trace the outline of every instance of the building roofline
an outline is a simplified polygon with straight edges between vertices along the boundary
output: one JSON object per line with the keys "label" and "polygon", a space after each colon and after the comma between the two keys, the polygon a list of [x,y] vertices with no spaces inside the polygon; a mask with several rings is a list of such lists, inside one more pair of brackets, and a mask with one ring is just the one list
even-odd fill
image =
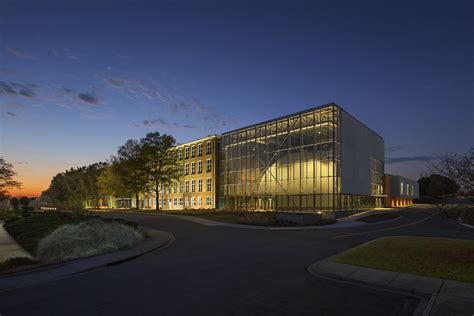
{"label": "building roofline", "polygon": [[232,133],[250,128],[265,124],[283,119],[308,112],[321,109],[332,106],[334,106],[343,111],[351,117],[360,123],[372,132],[377,136],[384,140],[383,137],[369,127],[351,114],[339,105],[334,102],[330,102],[330,103],[325,104],[300,111],[289,114],[275,118],[260,122],[236,129],[222,133],[223,136]]}
{"label": "building roofline", "polygon": [[215,138],[219,138],[220,135],[214,134],[212,135],[210,135],[193,140],[186,142],[177,144],[173,147],[179,147],[194,144],[192,143],[197,143],[205,140]]}

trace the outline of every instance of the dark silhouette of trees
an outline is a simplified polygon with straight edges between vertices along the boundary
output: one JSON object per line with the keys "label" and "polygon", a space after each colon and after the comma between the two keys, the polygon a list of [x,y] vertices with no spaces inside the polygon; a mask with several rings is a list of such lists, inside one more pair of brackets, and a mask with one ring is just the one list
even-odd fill
{"label": "dark silhouette of trees", "polygon": [[10,163],[9,163],[2,157],[0,157],[0,197],[6,197],[9,189],[16,188],[21,188],[21,183],[17,181],[14,180],[15,175],[16,177],[16,173],[14,170],[14,166]]}
{"label": "dark silhouette of trees", "polygon": [[418,180],[419,186],[419,191],[421,196],[429,196],[437,198],[450,194],[457,193],[459,189],[459,187],[456,182],[447,177],[437,174],[433,174],[428,177],[422,177]]}
{"label": "dark silhouette of trees", "polygon": [[474,194],[474,147],[461,154],[446,154],[438,157],[438,161],[431,164],[431,166],[437,173],[454,181],[459,187],[460,192],[466,195],[470,195]]}

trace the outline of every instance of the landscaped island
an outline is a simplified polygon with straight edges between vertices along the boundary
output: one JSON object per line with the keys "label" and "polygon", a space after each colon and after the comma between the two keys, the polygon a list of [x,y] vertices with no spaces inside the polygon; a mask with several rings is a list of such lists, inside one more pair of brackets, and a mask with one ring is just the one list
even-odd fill
{"label": "landscaped island", "polygon": [[457,281],[474,283],[474,241],[453,239],[421,237],[386,237],[368,243],[344,252],[328,259],[335,262],[385,270],[401,272],[432,277],[455,280]]}
{"label": "landscaped island", "polygon": [[54,212],[36,213],[29,216],[13,219],[6,222],[3,226],[11,236],[27,251],[32,255],[34,259],[26,258],[12,258],[0,266],[0,270],[7,270],[18,266],[56,263],[74,259],[98,255],[133,246],[145,240],[145,235],[134,223],[118,219],[106,219],[96,216],[81,214],[75,214],[67,212],[53,211]]}

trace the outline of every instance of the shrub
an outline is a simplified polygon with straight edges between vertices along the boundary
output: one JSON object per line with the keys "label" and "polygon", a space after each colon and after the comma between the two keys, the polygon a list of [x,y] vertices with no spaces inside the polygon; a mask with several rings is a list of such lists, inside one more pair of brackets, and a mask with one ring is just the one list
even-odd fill
{"label": "shrub", "polygon": [[37,263],[36,261],[30,258],[26,257],[14,257],[0,263],[0,272],[1,272],[16,268],[23,266],[35,264]]}
{"label": "shrub", "polygon": [[39,242],[37,253],[37,260],[45,262],[60,261],[93,256],[132,246],[144,240],[144,234],[141,232],[131,227],[117,222],[111,221],[107,222],[99,219],[94,219],[74,225],[64,225],[58,228]]}

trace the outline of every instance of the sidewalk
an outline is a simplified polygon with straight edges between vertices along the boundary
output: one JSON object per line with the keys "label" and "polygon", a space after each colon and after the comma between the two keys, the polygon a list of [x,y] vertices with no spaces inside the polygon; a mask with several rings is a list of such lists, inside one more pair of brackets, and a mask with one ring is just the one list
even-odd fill
{"label": "sidewalk", "polygon": [[139,244],[133,248],[121,250],[93,257],[74,260],[68,262],[42,266],[26,271],[0,275],[0,293],[12,290],[17,288],[21,288],[48,282],[85,272],[125,262],[139,257],[156,250],[166,247],[174,241],[174,236],[166,232],[144,228],[144,230],[148,236],[143,243]]}
{"label": "sidewalk", "polygon": [[404,292],[412,295],[414,294],[425,298],[430,297],[424,309],[423,315],[472,315],[474,312],[474,284],[430,277],[421,276],[410,274],[369,268],[333,262],[327,260],[323,260],[313,264],[308,267],[308,271],[312,274],[318,276],[323,276],[339,280],[353,282],[357,284],[373,286],[384,289]]}
{"label": "sidewalk", "polygon": [[9,234],[3,227],[4,222],[0,221],[0,262],[3,262],[11,258],[18,257],[27,257],[32,258],[30,254],[23,249]]}

